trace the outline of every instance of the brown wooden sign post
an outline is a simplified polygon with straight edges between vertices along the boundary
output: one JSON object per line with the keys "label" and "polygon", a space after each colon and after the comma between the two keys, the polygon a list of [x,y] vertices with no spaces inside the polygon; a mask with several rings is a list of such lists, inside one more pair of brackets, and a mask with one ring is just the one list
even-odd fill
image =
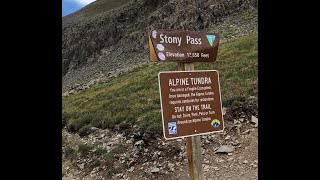
{"label": "brown wooden sign post", "polygon": [[[200,136],[194,136],[190,137],[187,137],[186,140],[186,146],[187,152],[188,164],[189,176],[190,180],[204,180],[204,177],[202,167],[201,145],[201,141]],[[183,71],[190,71],[194,70],[194,65],[191,61],[191,63],[178,63],[178,70]]]}
{"label": "brown wooden sign post", "polygon": [[[194,71],[194,66],[193,62],[215,62],[219,43],[219,37],[216,33],[182,31],[172,30],[153,30],[149,32],[149,41],[150,59],[154,62],[178,62],[178,71],[172,72],[159,72],[159,84],[164,134],[165,139],[173,139],[182,137],[186,137],[186,143],[189,171],[189,180],[204,180],[202,167],[201,144],[200,135],[223,131],[224,125],[222,114],[221,98],[220,91],[219,79],[217,71]],[[169,88],[174,86],[176,88]]]}

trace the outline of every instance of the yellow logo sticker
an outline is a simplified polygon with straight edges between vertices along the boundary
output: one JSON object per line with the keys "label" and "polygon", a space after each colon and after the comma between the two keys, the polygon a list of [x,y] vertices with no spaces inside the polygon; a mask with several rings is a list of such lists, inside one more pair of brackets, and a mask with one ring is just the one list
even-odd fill
{"label": "yellow logo sticker", "polygon": [[214,119],[211,123],[211,126],[215,128],[219,127],[220,125],[220,121],[218,119]]}

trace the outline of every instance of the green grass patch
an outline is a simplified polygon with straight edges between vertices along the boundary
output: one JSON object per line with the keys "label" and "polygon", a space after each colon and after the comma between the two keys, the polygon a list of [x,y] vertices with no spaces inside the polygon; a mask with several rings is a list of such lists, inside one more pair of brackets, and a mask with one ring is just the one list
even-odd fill
{"label": "green grass patch", "polygon": [[92,154],[99,156],[109,153],[107,152],[109,151],[100,147],[98,148],[97,148],[95,152]]}
{"label": "green grass patch", "polygon": [[116,144],[114,148],[108,153],[110,153],[114,155],[116,154],[120,154],[124,152],[125,150],[125,146],[121,144]]}
{"label": "green grass patch", "polygon": [[221,90],[222,100],[224,106],[228,106],[235,100],[242,101],[246,99],[250,96],[258,96],[258,39],[257,34],[248,36],[242,37],[232,41],[224,43],[219,47],[219,52],[217,60],[215,63],[196,63],[195,69],[205,69],[207,70],[214,69],[218,70],[219,74]]}
{"label": "green grass patch", "polygon": [[[172,71],[177,70],[177,63],[162,63],[148,64],[135,69],[107,82],[83,91],[78,94],[63,96],[63,100],[62,119],[70,132],[77,132],[86,135],[90,133],[89,127],[108,128],[113,128],[116,124],[137,123],[145,132],[162,134],[161,108],[160,103],[157,74],[161,71]],[[206,70],[213,69],[218,70],[220,79],[223,106],[229,106],[234,100],[241,101],[246,99],[250,96],[258,96],[258,38],[257,34],[247,36],[231,41],[220,44],[217,61],[213,63],[195,63],[195,70]]]}
{"label": "green grass patch", "polygon": [[91,125],[89,124],[82,126],[79,131],[79,134],[81,137],[89,135],[92,131],[91,130]]}
{"label": "green grass patch", "polygon": [[84,157],[88,155],[90,150],[94,148],[93,147],[92,145],[83,144],[79,144],[78,147],[78,151],[82,157]]}
{"label": "green grass patch", "polygon": [[72,161],[76,158],[77,154],[77,150],[76,150],[69,146],[67,146],[65,150],[65,155],[66,159],[70,159],[68,160]]}

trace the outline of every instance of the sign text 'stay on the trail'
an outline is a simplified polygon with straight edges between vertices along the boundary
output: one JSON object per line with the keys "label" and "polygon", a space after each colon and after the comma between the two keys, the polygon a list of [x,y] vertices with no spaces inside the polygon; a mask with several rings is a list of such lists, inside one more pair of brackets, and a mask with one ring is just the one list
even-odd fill
{"label": "sign text 'stay on the trail'", "polygon": [[151,61],[157,62],[161,61],[162,62],[214,62],[216,59],[218,50],[219,42],[219,37],[217,33],[203,32],[182,31],[178,30],[151,30],[149,33],[149,43],[150,57]]}
{"label": "sign text 'stay on the trail'", "polygon": [[162,72],[158,74],[163,125],[164,135],[165,139],[171,139],[178,138],[223,131],[224,125],[222,110],[220,88],[218,72],[214,70],[203,70],[201,71],[184,71]]}

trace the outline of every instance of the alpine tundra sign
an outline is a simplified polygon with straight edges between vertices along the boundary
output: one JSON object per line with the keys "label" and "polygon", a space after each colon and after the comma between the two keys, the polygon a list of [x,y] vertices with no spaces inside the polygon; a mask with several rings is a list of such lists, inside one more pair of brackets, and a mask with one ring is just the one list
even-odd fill
{"label": "alpine tundra sign", "polygon": [[158,73],[161,104],[164,135],[165,139],[172,139],[182,137],[193,136],[223,131],[224,125],[222,110],[220,88],[218,72],[214,70],[204,70],[200,71],[185,71],[163,72]]}

